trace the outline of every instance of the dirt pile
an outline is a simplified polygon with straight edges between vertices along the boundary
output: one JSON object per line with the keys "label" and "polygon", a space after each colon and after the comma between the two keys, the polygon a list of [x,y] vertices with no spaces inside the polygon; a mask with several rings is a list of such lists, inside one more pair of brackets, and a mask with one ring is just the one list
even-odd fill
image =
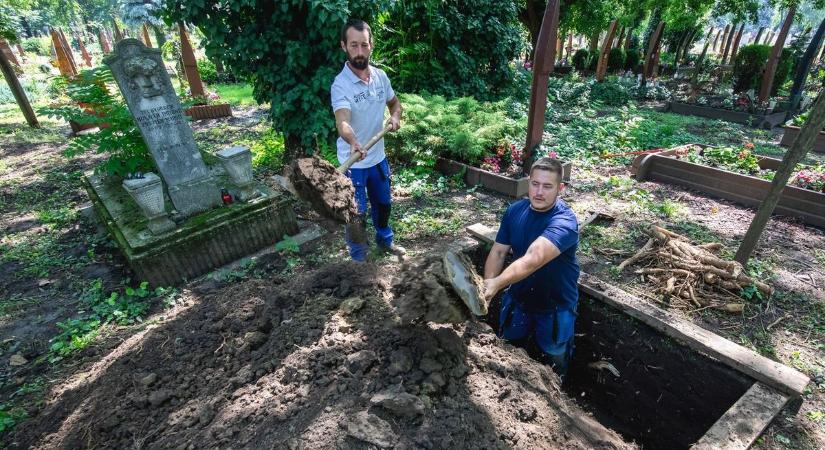
{"label": "dirt pile", "polygon": [[310,157],[297,159],[289,168],[287,175],[300,198],[310,203],[313,209],[327,217],[343,223],[349,223],[357,217],[357,205],[355,201],[354,188],[349,178],[339,172],[329,163],[317,157]]}
{"label": "dirt pile", "polygon": [[474,321],[459,325],[402,326],[392,306],[393,296],[389,281],[393,274],[370,265],[342,263],[281,280],[249,280],[223,290],[206,283],[185,293],[191,306],[119,344],[53,391],[43,410],[4,439],[8,448],[275,448],[294,449],[369,448],[630,448],[613,433],[599,429],[565,398],[552,371],[497,338],[488,326]]}
{"label": "dirt pile", "polygon": [[428,322],[443,323],[462,323],[470,318],[468,310],[453,289],[444,267],[442,259],[438,255],[419,260],[406,262],[401,268],[400,275],[393,288],[394,296],[392,303],[403,324]]}

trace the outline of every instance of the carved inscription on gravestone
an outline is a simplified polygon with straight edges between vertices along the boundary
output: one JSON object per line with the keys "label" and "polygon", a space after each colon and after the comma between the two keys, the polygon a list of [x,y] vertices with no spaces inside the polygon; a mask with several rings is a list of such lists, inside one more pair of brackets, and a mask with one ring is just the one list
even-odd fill
{"label": "carved inscription on gravestone", "polygon": [[186,216],[209,209],[220,204],[220,193],[198,151],[191,128],[185,120],[182,108],[161,59],[160,50],[148,48],[138,40],[129,38],[118,42],[115,51],[103,60],[109,66],[133,116],[156,163],[174,206],[182,215]]}

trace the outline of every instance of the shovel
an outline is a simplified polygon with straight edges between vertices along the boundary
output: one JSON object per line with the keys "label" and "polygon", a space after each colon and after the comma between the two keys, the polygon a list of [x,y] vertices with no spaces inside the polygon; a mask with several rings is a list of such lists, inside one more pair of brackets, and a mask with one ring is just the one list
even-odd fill
{"label": "shovel", "polygon": [[[366,154],[370,148],[376,144],[391,128],[391,127],[388,123],[384,128],[371,138],[369,140],[362,148],[363,154]],[[338,172],[344,173],[356,162],[360,160],[362,152],[353,152],[350,156],[341,166],[337,168]]]}

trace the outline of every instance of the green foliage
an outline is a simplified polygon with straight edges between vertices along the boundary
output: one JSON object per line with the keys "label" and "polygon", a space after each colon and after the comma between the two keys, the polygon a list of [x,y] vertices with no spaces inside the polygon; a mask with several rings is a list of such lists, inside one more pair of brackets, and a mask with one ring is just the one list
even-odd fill
{"label": "green foliage", "polygon": [[586,49],[583,48],[576,51],[573,56],[572,61],[573,66],[576,70],[581,71],[588,67],[590,62],[590,52]]}
{"label": "green foliage", "polygon": [[387,11],[379,16],[376,26],[376,58],[380,59],[399,92],[430,92],[448,97],[471,96],[481,100],[494,100],[508,94],[514,75],[514,69],[510,63],[522,50],[524,46],[517,20],[517,3],[494,0],[455,1],[425,0],[416,2],[390,2]]}
{"label": "green foliage", "polygon": [[698,152],[693,152],[688,155],[688,161],[697,163],[745,174],[758,174],[761,170],[758,163],[758,157],[751,152],[753,145],[748,145],[738,148],[728,146],[718,147],[710,147]]}
{"label": "green foliage", "polygon": [[95,170],[119,177],[126,177],[130,174],[155,170],[155,165],[131,113],[114,85],[114,80],[108,67],[101,67],[82,71],[78,77],[70,81],[63,77],[58,77],[55,82],[59,89],[63,89],[72,101],[72,105],[39,108],[39,114],[74,121],[80,124],[92,124],[100,127],[100,131],[75,137],[64,151],[64,155],[71,158],[91,150],[109,155]]}
{"label": "green foliage", "polygon": [[522,113],[515,119],[508,114],[508,105],[506,101],[492,102],[480,102],[468,96],[447,101],[444,97],[433,95],[400,94],[400,100],[405,106],[405,117],[404,126],[397,132],[386,136],[393,157],[404,162],[411,162],[424,167],[433,167],[437,156],[442,156],[465,162],[472,165],[478,165],[484,157],[493,155],[495,147],[504,140],[520,141],[519,137],[526,127],[526,119]]}
{"label": "green foliage", "polygon": [[257,139],[251,142],[244,143],[244,145],[248,145],[253,156],[253,167],[259,170],[263,170],[268,173],[279,173],[283,167],[284,163],[283,159],[284,155],[284,141],[282,133],[270,129]]}
{"label": "green foliage", "polygon": [[635,72],[638,70],[638,66],[640,65],[642,57],[640,51],[636,49],[631,49],[626,53],[623,68],[626,70],[631,70]]}
{"label": "green foliage", "polygon": [[340,29],[350,16],[370,18],[377,5],[361,0],[351,0],[274,2],[261,0],[230,0],[222,2],[198,0],[167,1],[165,10],[161,14],[168,23],[185,22],[195,24],[204,35],[203,45],[208,56],[214,61],[221,61],[226,70],[250,81],[254,87],[253,94],[258,103],[269,103],[274,128],[284,134],[291,153],[301,147],[306,151],[314,147],[317,138],[329,136],[334,130],[334,120],[329,107],[329,89],[345,58],[338,44]]}
{"label": "green foliage", "polygon": [[26,410],[20,407],[15,407],[4,403],[0,405],[0,435],[11,430],[20,422],[28,417]]}
{"label": "green foliage", "polygon": [[[759,90],[762,80],[762,76],[768,61],[772,47],[768,45],[752,44],[740,48],[734,60],[733,78],[734,82],[734,92],[744,92],[750,89]],[[790,75],[794,65],[794,54],[793,50],[785,48],[780,55],[771,92],[772,97],[776,95],[779,88],[783,85]]]}
{"label": "green foliage", "polygon": [[42,56],[50,57],[51,41],[49,37],[45,36],[35,37],[23,39],[21,44],[25,51],[37,54],[37,55]]}
{"label": "green foliage", "polygon": [[[20,83],[30,103],[34,103],[40,101],[45,95],[47,89],[43,82],[32,78],[19,79]],[[0,86],[0,104],[17,103],[7,83],[2,83]]]}
{"label": "green foliage", "polygon": [[623,48],[614,48],[609,51],[608,57],[608,71],[612,72],[616,72],[620,70],[624,67],[626,57]]}
{"label": "green foliage", "polygon": [[143,282],[136,288],[127,287],[122,294],[117,292],[111,292],[108,296],[104,294],[102,280],[96,279],[84,291],[80,298],[81,306],[78,317],[56,323],[61,333],[51,339],[50,350],[53,354],[52,361],[57,360],[86,347],[93,341],[100,332],[101,327],[111,323],[123,326],[143,321],[142,317],[149,308],[148,299],[153,296],[160,296],[173,293],[173,290],[161,288],[150,290],[147,282]]}
{"label": "green foliage", "polygon": [[608,79],[601,83],[593,83],[592,85],[590,97],[592,101],[598,101],[606,105],[613,106],[623,106],[630,102],[631,97],[627,89],[622,85],[613,80]]}
{"label": "green foliage", "polygon": [[197,66],[198,72],[203,82],[209,84],[216,83],[218,77],[216,68],[215,64],[211,61],[207,59],[197,59]]}

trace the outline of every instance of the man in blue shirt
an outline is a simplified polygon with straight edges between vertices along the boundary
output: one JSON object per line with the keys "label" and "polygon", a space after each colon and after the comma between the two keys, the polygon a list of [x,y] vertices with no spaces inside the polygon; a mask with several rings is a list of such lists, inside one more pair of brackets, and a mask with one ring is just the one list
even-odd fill
{"label": "man in blue shirt", "polygon": [[391,131],[397,131],[400,127],[402,107],[385,72],[369,64],[373,46],[371,30],[368,24],[360,20],[351,19],[342,28],[340,47],[347,54],[347,60],[331,86],[331,103],[339,136],[337,143],[337,154],[340,164],[348,159],[352,152],[360,153],[360,158],[347,173],[353,184],[360,217],[346,228],[346,239],[351,257],[357,261],[364,261],[368,248],[366,233],[366,214],[369,203],[376,232],[376,241],[380,249],[403,257],[404,249],[393,244],[393,232],[389,224],[391,207],[390,168],[386,158],[383,139],[379,140],[367,153],[361,147],[383,128],[384,113],[389,108],[390,115],[387,121]]}
{"label": "man in blue shirt", "polygon": [[[505,287],[502,303],[499,335],[508,340],[522,341],[532,337],[543,354],[543,359],[550,364],[564,381],[572,351],[578,292],[579,265],[575,254],[578,243],[578,228],[576,216],[566,203],[557,196],[566,188],[562,180],[562,165],[557,159],[540,158],[530,168],[528,198],[513,203],[504,214],[495,242],[486,260],[484,272],[484,295],[488,302]],[[504,270],[504,261],[512,248],[515,260]]]}

